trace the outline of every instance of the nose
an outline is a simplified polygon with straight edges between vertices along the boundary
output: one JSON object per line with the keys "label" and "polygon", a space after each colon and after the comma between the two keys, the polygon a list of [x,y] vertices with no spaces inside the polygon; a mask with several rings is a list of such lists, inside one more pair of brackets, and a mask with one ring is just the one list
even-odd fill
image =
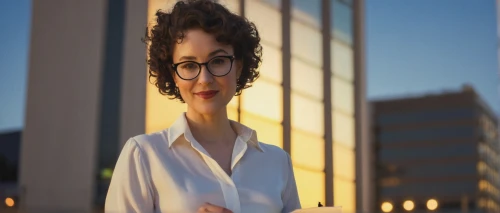
{"label": "nose", "polygon": [[213,79],[214,77],[208,70],[206,66],[201,66],[200,74],[199,75],[198,79],[198,83],[203,84],[208,84],[212,83],[214,79]]}

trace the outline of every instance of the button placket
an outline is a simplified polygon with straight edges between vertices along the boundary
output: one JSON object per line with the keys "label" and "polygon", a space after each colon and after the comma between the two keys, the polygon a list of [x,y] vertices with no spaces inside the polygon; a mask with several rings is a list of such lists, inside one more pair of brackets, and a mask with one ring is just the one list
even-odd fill
{"label": "button placket", "polygon": [[[199,143],[192,141],[191,142],[192,147],[198,152],[199,152],[205,162],[217,179],[221,187],[223,195],[226,205],[226,207],[235,213],[241,212],[241,206],[237,189],[235,184],[232,179],[208,153]],[[235,143],[235,149],[233,149],[232,160],[232,169],[237,161],[235,159],[239,160],[243,154],[246,149],[246,146],[242,146],[238,144],[239,137]],[[235,156],[235,151],[238,153]]]}
{"label": "button placket", "polygon": [[219,165],[215,160],[208,156],[203,154],[203,158],[217,179],[221,187],[226,205],[226,207],[236,213],[241,212],[240,205],[239,195],[236,187],[233,181],[227,174]]}

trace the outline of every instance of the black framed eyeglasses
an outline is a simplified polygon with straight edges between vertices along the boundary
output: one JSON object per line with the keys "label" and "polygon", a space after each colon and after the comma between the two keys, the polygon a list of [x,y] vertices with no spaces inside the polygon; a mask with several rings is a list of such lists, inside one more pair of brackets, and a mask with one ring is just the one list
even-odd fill
{"label": "black framed eyeglasses", "polygon": [[191,80],[196,78],[201,73],[201,69],[202,65],[205,65],[210,74],[217,77],[221,77],[227,75],[231,70],[233,62],[235,58],[234,56],[217,56],[204,63],[200,63],[193,61],[185,61],[178,63],[172,65],[172,67],[180,78],[184,80]]}

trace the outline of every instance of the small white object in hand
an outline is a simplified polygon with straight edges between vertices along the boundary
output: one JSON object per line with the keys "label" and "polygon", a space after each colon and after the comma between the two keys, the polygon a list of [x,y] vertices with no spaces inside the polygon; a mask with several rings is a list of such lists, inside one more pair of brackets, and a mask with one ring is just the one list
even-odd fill
{"label": "small white object in hand", "polygon": [[342,207],[315,207],[311,208],[299,209],[292,212],[290,213],[342,213]]}

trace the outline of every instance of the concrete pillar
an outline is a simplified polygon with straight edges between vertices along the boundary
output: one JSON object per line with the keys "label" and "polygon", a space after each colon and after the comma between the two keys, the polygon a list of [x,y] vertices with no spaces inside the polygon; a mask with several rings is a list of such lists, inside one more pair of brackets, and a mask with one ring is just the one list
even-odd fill
{"label": "concrete pillar", "polygon": [[[22,212],[68,212],[92,212],[96,204],[96,182],[99,170],[98,165],[100,158],[115,162],[125,140],[130,137],[144,132],[146,85],[145,46],[141,41],[145,31],[147,14],[147,1],[119,0],[89,0],[83,1],[47,0],[32,2],[32,20],[25,128],[22,140],[20,170],[21,206]],[[112,102],[106,99],[112,97]],[[104,158],[111,155],[111,159]],[[116,27],[117,22],[121,27]]]}

